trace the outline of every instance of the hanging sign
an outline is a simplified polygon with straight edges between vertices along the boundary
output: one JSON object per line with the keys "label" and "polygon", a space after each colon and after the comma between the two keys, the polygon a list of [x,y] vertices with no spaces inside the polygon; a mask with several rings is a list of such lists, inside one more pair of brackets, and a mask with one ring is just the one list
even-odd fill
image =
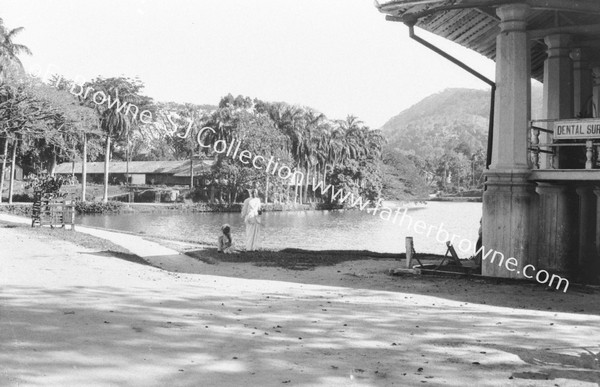
{"label": "hanging sign", "polygon": [[580,119],[562,120],[554,121],[553,125],[554,139],[593,139],[600,138],[600,119],[596,118],[591,119]]}

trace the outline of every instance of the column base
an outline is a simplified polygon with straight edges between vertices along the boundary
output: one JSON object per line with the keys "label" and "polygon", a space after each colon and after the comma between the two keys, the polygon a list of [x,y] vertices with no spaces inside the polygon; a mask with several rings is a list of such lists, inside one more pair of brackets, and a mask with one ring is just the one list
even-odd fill
{"label": "column base", "polygon": [[[487,180],[486,184],[487,188],[483,196],[483,212],[482,233],[485,252],[492,250],[482,261],[482,274],[488,276],[510,278],[522,278],[523,267],[532,262],[533,258],[530,251],[532,243],[531,222],[533,205],[535,198],[534,184],[528,181],[530,170],[504,170],[495,169],[486,172]],[[508,265],[507,261],[513,262]]]}
{"label": "column base", "polygon": [[576,271],[579,252],[577,240],[579,201],[575,192],[569,185],[558,183],[543,183],[539,182],[536,191],[539,195],[539,213],[538,228],[539,232],[538,245],[538,270],[543,269],[552,272],[572,275]]}

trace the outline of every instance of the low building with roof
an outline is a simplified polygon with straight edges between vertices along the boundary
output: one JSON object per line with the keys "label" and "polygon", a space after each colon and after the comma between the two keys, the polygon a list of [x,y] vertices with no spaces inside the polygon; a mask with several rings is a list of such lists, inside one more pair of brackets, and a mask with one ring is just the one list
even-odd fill
{"label": "low building with roof", "polygon": [[[129,177],[129,183],[133,185],[167,185],[171,186],[180,185],[190,185],[191,180],[190,175],[191,170],[190,165],[190,160],[181,160],[177,161],[130,161],[129,163],[121,161],[114,161],[109,163],[109,180],[110,184],[128,183],[127,175]],[[209,159],[193,160],[193,168],[194,186],[199,185],[206,175],[208,175],[215,160]],[[100,184],[104,182],[104,174],[105,162],[87,162],[86,168],[87,181]],[[56,168],[55,173],[59,175],[68,176],[75,176],[78,181],[82,181],[82,162],[60,163]]]}

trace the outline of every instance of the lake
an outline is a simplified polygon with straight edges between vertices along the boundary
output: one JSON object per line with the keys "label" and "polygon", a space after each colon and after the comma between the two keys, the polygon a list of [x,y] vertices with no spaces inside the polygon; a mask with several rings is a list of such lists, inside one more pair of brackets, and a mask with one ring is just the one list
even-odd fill
{"label": "lake", "polygon": [[[450,234],[461,236],[455,240],[469,239],[474,247],[478,236],[479,222],[482,215],[482,203],[428,202],[425,208],[408,209],[403,225],[399,223],[404,211],[398,217],[395,224],[390,220],[385,220],[364,211],[353,210],[313,211],[267,212],[263,214],[262,247],[280,249],[289,247],[316,250],[328,249],[345,250],[368,250],[377,252],[400,253],[405,251],[405,236],[413,236],[416,252],[444,254],[446,250],[445,244],[436,240],[436,232],[440,226]],[[221,225],[227,223],[231,225],[234,242],[244,245],[244,225],[239,213],[182,213],[170,212],[166,213],[99,215],[87,215],[78,217],[78,223],[91,226],[140,233],[167,238],[199,241],[214,240],[215,244],[220,232]],[[414,225],[419,221],[424,222],[428,231],[431,227],[435,227],[428,238],[422,224]],[[467,258],[473,252],[462,252],[457,248],[460,258]],[[441,232],[440,241],[445,236]],[[411,217],[413,223],[408,225]]]}

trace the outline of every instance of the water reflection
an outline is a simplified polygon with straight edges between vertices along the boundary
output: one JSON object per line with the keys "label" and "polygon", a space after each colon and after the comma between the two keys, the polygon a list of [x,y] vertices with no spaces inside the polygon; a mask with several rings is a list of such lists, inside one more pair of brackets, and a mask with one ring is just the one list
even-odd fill
{"label": "water reflection", "polygon": [[[404,252],[405,236],[414,236],[416,251],[443,254],[446,246],[435,238],[440,226],[450,234],[454,234],[471,241],[474,247],[482,211],[482,203],[455,203],[429,202],[426,208],[409,210],[401,225],[402,213],[398,217],[395,224],[363,211],[318,211],[296,212],[271,212],[263,214],[263,247],[277,249],[291,247],[317,250],[326,249],[370,250],[380,252]],[[232,227],[234,241],[240,242],[244,241],[244,225],[239,213],[163,213],[154,214],[90,215],[78,218],[81,224],[175,238],[200,241],[216,240],[220,233],[220,226],[224,223],[229,223]],[[415,231],[414,225],[419,220],[426,224],[426,229],[421,235]],[[470,254],[459,252],[460,257],[466,257]],[[445,236],[441,232],[440,239]]]}

